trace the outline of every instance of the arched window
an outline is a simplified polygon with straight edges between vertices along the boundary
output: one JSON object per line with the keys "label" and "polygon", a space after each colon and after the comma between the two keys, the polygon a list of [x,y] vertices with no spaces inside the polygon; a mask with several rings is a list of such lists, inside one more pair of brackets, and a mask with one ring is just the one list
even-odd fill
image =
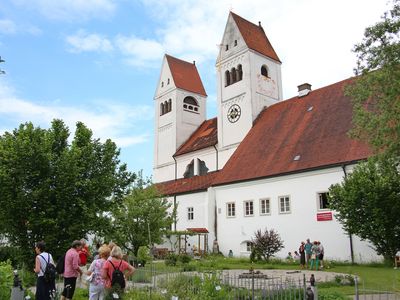
{"label": "arched window", "polygon": [[191,111],[198,112],[199,105],[197,101],[194,97],[188,96],[184,98],[183,103],[183,108],[188,111]]}
{"label": "arched window", "polygon": [[229,86],[231,84],[230,77],[230,73],[228,69],[225,73],[225,86]]}
{"label": "arched window", "polygon": [[168,101],[168,107],[167,111],[170,112],[172,109],[172,101],[170,98]]}
{"label": "arched window", "polygon": [[237,67],[237,81],[241,81],[243,77],[242,65],[240,63]]}
{"label": "arched window", "polygon": [[268,69],[266,65],[263,65],[261,68],[261,75],[266,77],[269,78]]}
{"label": "arched window", "polygon": [[230,74],[231,72],[231,80],[232,84],[236,82],[237,82],[236,69],[234,68],[232,68]]}
{"label": "arched window", "polygon": [[165,114],[164,104],[162,102],[160,105],[160,115],[161,117],[164,113]]}

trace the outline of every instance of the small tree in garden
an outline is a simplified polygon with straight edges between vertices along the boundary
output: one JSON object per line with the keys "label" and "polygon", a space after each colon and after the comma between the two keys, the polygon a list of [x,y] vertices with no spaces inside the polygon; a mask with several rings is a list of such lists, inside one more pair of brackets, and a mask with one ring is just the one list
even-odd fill
{"label": "small tree in garden", "polygon": [[267,230],[269,229],[265,228],[264,232],[260,229],[255,232],[255,236],[252,240],[253,246],[254,251],[260,255],[268,262],[272,256],[282,249],[284,246],[279,234],[273,229]]}

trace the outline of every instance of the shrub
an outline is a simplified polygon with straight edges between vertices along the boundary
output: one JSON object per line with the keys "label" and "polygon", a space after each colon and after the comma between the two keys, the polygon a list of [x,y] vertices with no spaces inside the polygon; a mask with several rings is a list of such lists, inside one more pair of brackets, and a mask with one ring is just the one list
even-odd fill
{"label": "shrub", "polygon": [[172,253],[171,253],[167,255],[165,259],[165,265],[168,266],[176,266],[177,262],[177,258],[178,259],[176,254]]}
{"label": "shrub", "polygon": [[152,258],[150,255],[150,251],[148,247],[146,246],[140,246],[137,253],[137,262],[141,264],[143,265],[141,266],[145,266],[145,265],[149,260],[150,262]]}
{"label": "shrub", "polygon": [[185,254],[180,254],[179,256],[178,254],[177,260],[183,264],[187,264],[191,261],[191,257],[189,255]]}
{"label": "shrub", "polygon": [[11,289],[13,281],[13,270],[10,259],[4,262],[0,262],[0,299],[10,299],[11,295]]}
{"label": "shrub", "polygon": [[187,272],[196,271],[196,266],[192,264],[184,264],[182,268],[183,273],[184,272]]}
{"label": "shrub", "polygon": [[252,239],[254,249],[258,253],[268,262],[272,256],[276,253],[280,251],[284,246],[279,234],[273,229],[267,230],[269,229],[265,228],[264,232],[260,229],[255,232],[255,237],[256,238]]}

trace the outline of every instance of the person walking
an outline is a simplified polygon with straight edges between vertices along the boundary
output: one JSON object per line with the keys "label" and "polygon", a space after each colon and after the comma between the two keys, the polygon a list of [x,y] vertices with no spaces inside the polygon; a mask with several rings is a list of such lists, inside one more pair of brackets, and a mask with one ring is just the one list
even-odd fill
{"label": "person walking", "polygon": [[36,243],[35,249],[36,255],[34,272],[38,275],[37,279],[35,299],[38,300],[50,300],[51,295],[53,290],[55,290],[55,282],[50,282],[46,281],[44,275],[46,268],[49,263],[55,265],[51,254],[45,251],[46,246],[44,241],[39,241],[41,242]]}
{"label": "person walking", "polygon": [[75,291],[76,284],[77,278],[83,274],[79,266],[79,252],[82,248],[82,244],[80,240],[75,240],[72,244],[70,249],[66,252],[65,257],[64,278],[64,288],[62,293],[61,300],[72,299]]}
{"label": "person walking", "polygon": [[105,244],[98,249],[98,258],[93,261],[90,266],[87,273],[91,278],[89,288],[89,300],[103,300],[105,297],[105,289],[106,281],[102,275],[104,265],[108,258],[110,254],[110,248]]}

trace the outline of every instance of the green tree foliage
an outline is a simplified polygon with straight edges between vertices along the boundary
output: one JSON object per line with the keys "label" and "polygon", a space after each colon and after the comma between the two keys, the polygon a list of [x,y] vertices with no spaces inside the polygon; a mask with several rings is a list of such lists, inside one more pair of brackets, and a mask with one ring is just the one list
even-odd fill
{"label": "green tree foliage", "polygon": [[395,160],[380,157],[371,159],[367,162],[362,163],[355,167],[354,171],[345,178],[343,183],[332,185],[329,190],[330,200],[330,207],[336,211],[336,216],[343,226],[345,230],[352,234],[356,234],[363,239],[370,241],[374,246],[378,254],[382,254],[386,260],[390,260],[394,257],[396,252],[400,249],[400,219],[398,214],[400,210],[400,178],[399,165]]}
{"label": "green tree foliage", "polygon": [[366,28],[363,41],[355,46],[354,51],[357,56],[357,66],[355,70],[356,75],[362,75],[355,78],[354,82],[346,90],[346,94],[352,98],[353,106],[353,128],[351,132],[351,136],[365,141],[372,146],[377,153],[384,152],[398,156],[400,155],[400,0],[394,0],[392,9],[383,16],[381,21],[373,26]]}
{"label": "green tree foliage", "polygon": [[128,193],[130,185],[134,179],[134,174],[127,171],[125,164],[120,164],[119,158],[119,151],[116,146],[111,140],[107,140],[103,143],[93,138],[91,130],[78,121],[72,142],[67,141],[70,135],[69,130],[61,120],[54,120],[50,129],[42,129],[30,123],[23,124],[12,132],[7,132],[0,137],[0,229],[12,245],[19,247],[22,251],[26,260],[31,260],[33,253],[33,246],[36,241],[43,240],[47,243],[49,249],[56,257],[65,251],[73,240],[81,238],[102,228],[107,221],[103,214],[111,209],[114,203]]}
{"label": "green tree foliage", "polygon": [[255,256],[260,255],[268,262],[270,259],[272,257],[284,247],[283,242],[281,239],[279,234],[273,229],[267,230],[269,229],[265,228],[264,232],[260,229],[255,232],[255,236],[252,240],[253,245],[253,249],[255,253]]}
{"label": "green tree foliage", "polygon": [[128,251],[136,255],[139,247],[156,243],[161,243],[163,235],[169,230],[173,220],[173,214],[168,212],[171,205],[165,198],[164,199],[152,183],[150,179],[143,179],[141,172],[139,172],[134,184],[132,191],[123,200],[120,204],[114,207],[111,218],[113,225],[107,235],[109,239],[114,241],[119,245]]}

